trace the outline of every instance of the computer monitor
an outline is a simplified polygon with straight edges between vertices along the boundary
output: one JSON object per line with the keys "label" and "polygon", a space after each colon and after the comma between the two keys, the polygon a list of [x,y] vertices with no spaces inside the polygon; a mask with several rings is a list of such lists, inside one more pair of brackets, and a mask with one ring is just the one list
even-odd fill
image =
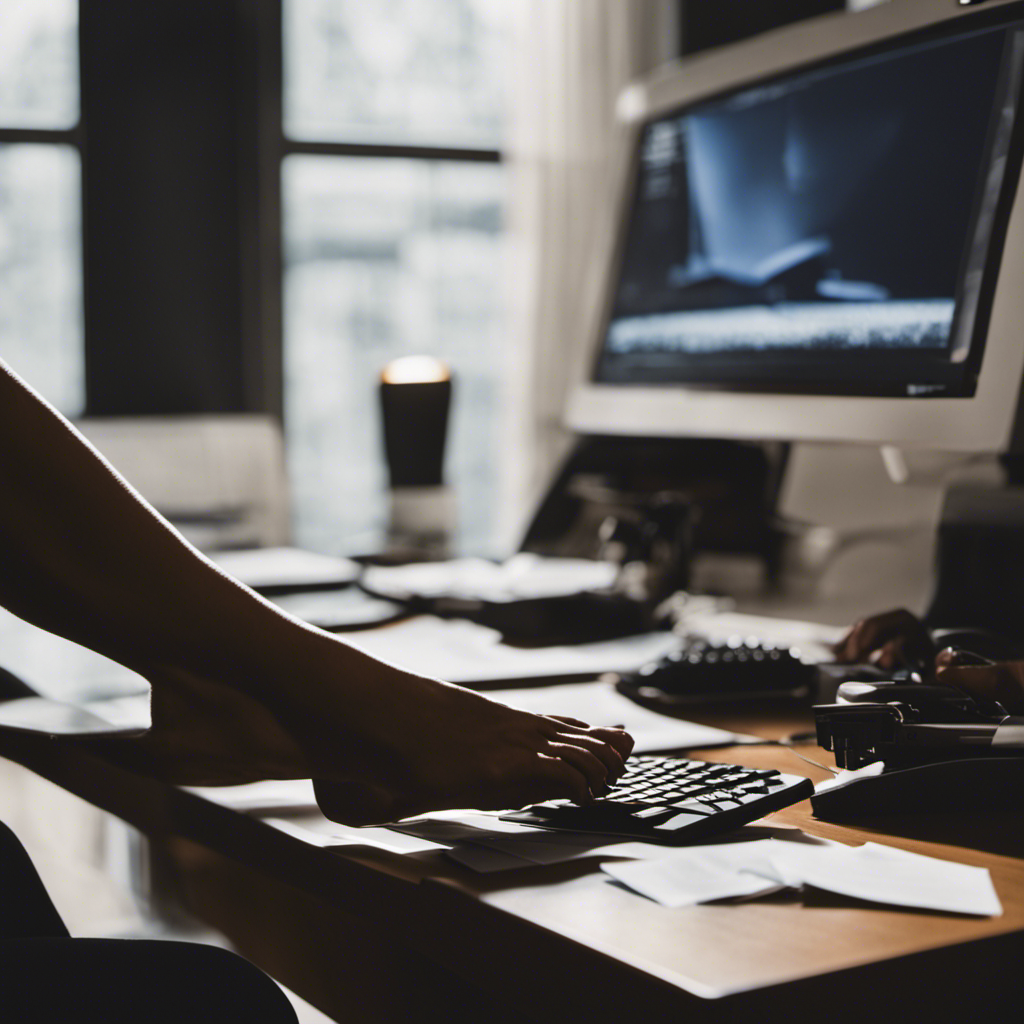
{"label": "computer monitor", "polygon": [[1002,451],[1010,443],[1024,368],[1024,198],[1018,188],[1024,144],[1024,3],[1016,0],[966,8],[953,0],[893,0],[868,11],[824,16],[675,65],[630,89],[623,98],[632,138],[623,167],[619,206],[609,216],[586,346],[568,408],[567,423],[581,433],[839,440],[974,451]]}

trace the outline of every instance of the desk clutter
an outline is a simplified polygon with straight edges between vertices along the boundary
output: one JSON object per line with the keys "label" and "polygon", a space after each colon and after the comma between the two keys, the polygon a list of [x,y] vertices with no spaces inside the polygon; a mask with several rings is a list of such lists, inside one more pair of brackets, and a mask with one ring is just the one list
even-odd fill
{"label": "desk clutter", "polygon": [[380,828],[352,828],[325,821],[268,818],[266,823],[302,841],[326,849],[370,847],[402,855],[437,853],[479,874],[513,873],[546,865],[592,860],[608,881],[667,908],[681,908],[716,901],[764,897],[787,890],[817,890],[846,898],[894,907],[977,916],[1001,916],[1003,909],[987,869],[942,860],[871,842],[851,847],[790,828],[751,826],[717,842],[678,848],[606,836],[549,832],[504,820],[489,812],[442,812]]}
{"label": "desk clutter", "polygon": [[776,838],[674,851],[670,856],[652,861],[603,863],[602,870],[616,881],[666,907],[678,907],[727,898],[764,896],[785,889],[813,888],[846,897],[893,906],[979,916],[1001,916],[1002,908],[988,870],[920,855],[871,842],[853,848],[800,833],[794,840]]}

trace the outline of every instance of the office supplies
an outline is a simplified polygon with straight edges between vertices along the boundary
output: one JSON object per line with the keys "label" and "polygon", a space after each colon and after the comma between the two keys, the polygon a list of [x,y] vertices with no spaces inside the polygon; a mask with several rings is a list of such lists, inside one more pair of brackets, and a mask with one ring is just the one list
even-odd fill
{"label": "office supplies", "polygon": [[565,800],[552,801],[503,816],[505,820],[547,828],[621,835],[656,843],[679,845],[721,834],[810,796],[814,789],[809,779],[766,770],[676,758],[641,757],[629,760],[625,774],[607,795],[584,807]]}
{"label": "office supplies", "polygon": [[819,745],[834,752],[837,764],[848,772],[817,787],[811,804],[817,817],[839,819],[850,816],[948,810],[959,806],[974,812],[1018,806],[1024,797],[1024,718],[1013,718],[998,703],[971,697],[952,687],[915,682],[845,682],[838,688],[837,703],[814,706]]}
{"label": "office supplies", "polygon": [[831,32],[810,24],[754,40],[739,55],[730,49],[658,71],[625,93],[620,106],[631,144],[623,146],[619,200],[607,210],[576,382],[566,414],[570,428],[597,435],[839,440],[911,445],[955,451],[995,451],[1012,446],[1024,356],[1018,336],[1024,313],[1024,200],[1018,189],[1021,167],[1020,87],[1024,73],[1024,24],[1020,6],[1009,3],[969,12],[943,0],[924,0],[872,9]]}
{"label": "office supplies", "polygon": [[855,769],[874,761],[883,761],[892,769],[961,757],[1024,758],[1024,718],[1012,718],[999,703],[972,697],[952,686],[888,682],[846,682],[839,686],[836,704],[814,706],[819,745],[834,752],[839,767]]}

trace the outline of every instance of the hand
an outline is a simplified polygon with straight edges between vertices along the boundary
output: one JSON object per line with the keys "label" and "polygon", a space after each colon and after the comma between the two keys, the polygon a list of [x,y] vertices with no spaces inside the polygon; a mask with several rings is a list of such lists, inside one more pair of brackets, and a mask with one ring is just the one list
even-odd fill
{"label": "hand", "polygon": [[871,662],[885,669],[929,664],[935,654],[935,647],[924,625],[915,615],[904,609],[899,609],[866,618],[857,622],[833,648],[836,661],[842,663]]}
{"label": "hand", "polygon": [[995,701],[1004,706],[1009,714],[1024,714],[1024,662],[991,663],[953,648],[947,648],[938,655],[935,662],[936,682],[955,687],[974,697]]}

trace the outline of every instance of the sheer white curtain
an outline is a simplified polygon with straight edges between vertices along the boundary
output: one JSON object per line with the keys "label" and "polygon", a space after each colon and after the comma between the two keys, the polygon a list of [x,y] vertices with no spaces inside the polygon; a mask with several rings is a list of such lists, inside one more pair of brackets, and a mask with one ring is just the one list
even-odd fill
{"label": "sheer white curtain", "polygon": [[511,351],[514,360],[513,435],[520,441],[509,454],[512,496],[508,509],[530,510],[566,449],[568,439],[560,424],[571,365],[585,319],[586,283],[592,272],[597,234],[612,197],[612,173],[625,141],[614,110],[621,91],[628,83],[678,53],[677,0],[519,0],[517,6],[512,131],[509,159],[511,174],[510,228],[515,276],[512,298]]}

